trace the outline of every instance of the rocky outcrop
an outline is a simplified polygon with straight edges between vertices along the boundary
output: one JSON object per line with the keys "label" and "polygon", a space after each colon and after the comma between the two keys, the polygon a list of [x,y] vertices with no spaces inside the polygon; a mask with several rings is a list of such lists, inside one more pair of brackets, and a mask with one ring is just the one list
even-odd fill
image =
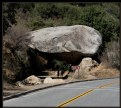
{"label": "rocky outcrop", "polygon": [[41,84],[41,79],[33,75],[30,76],[26,78],[26,79],[22,81],[24,84],[28,84],[32,85]]}
{"label": "rocky outcrop", "polygon": [[[34,71],[34,74],[37,75],[43,70],[47,69],[48,67],[51,68],[52,68],[53,64],[52,63],[53,60],[54,59],[58,59],[62,61],[66,61],[66,64],[79,64],[82,59],[83,58],[88,56],[89,57],[96,53],[98,49],[102,42],[102,38],[100,33],[96,30],[93,28],[83,25],[74,25],[72,26],[67,26],[51,27],[45,28],[38,30],[30,32],[21,37],[20,41],[18,42],[21,43],[23,39],[26,44],[24,45],[28,44],[29,48],[34,50],[31,54],[33,56],[29,57],[28,57],[32,65],[31,66]],[[27,76],[24,72],[20,72],[20,76],[18,73],[17,78],[18,80],[21,80]],[[33,81],[24,81],[28,84],[37,84],[37,82],[32,80]],[[9,76],[10,79],[15,79],[14,76],[16,75],[12,74],[14,75]],[[6,53],[10,53],[9,49],[8,51],[7,49]],[[26,37],[24,39],[23,38],[23,37]],[[38,52],[36,52],[37,49]],[[19,76],[20,79],[18,79]],[[27,36],[27,39],[25,39],[26,38]],[[29,75],[31,74],[30,72]],[[27,40],[27,44],[26,42]],[[51,63],[52,65],[51,67]],[[34,52],[35,51],[35,54]]]}
{"label": "rocky outcrop", "polygon": [[97,57],[96,55],[100,45],[101,45],[102,41],[102,39],[101,35],[98,31],[93,28],[83,25],[75,25],[71,26],[67,26],[51,27],[45,28],[38,30],[30,32],[29,35],[31,38],[32,36],[31,41],[28,46],[29,46],[29,49],[33,51],[28,51],[30,56],[32,65],[33,67],[36,72],[44,70],[48,68],[49,69],[55,66],[54,65],[52,62],[55,59],[66,62],[66,64],[78,65],[83,58],[87,57],[91,57],[97,59]]}
{"label": "rocky outcrop", "polygon": [[75,78],[88,79],[95,79],[95,77],[90,75],[90,71],[95,67],[99,66],[99,65],[95,60],[91,60],[93,59],[88,57],[87,58],[83,58],[81,62],[77,67],[79,67],[79,68],[75,70],[74,77]]}
{"label": "rocky outcrop", "polygon": [[94,67],[98,66],[99,65],[95,60],[91,60],[93,59],[88,57],[83,59],[82,60],[80,64],[79,63],[80,69],[79,71],[83,71],[88,72]]}
{"label": "rocky outcrop", "polygon": [[98,31],[93,28],[83,25],[76,25],[72,26],[67,26],[51,27],[38,30],[29,33],[33,37],[30,44],[29,43],[29,47],[38,49],[39,51],[44,52],[53,53],[64,52],[68,52],[75,51],[80,52],[84,54],[93,54],[97,51],[99,46],[101,45],[102,41],[101,35]]}

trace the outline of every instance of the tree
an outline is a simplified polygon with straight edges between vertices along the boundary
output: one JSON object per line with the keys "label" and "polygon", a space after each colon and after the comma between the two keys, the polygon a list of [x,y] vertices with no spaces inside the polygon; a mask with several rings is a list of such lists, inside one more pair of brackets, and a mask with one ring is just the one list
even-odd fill
{"label": "tree", "polygon": [[[80,15],[80,23],[78,24],[81,24],[89,26],[94,28],[99,31],[102,35],[103,39],[103,46],[105,46],[105,43],[110,41],[113,37],[113,39],[117,39],[119,36],[119,21],[118,17],[113,17],[116,15],[112,14],[111,14],[105,10],[104,6],[97,5],[93,5],[93,6],[84,7]],[[118,10],[117,11],[118,13]]]}
{"label": "tree", "polygon": [[15,3],[5,3],[5,1],[2,5],[2,7],[3,13],[2,11],[3,15],[3,34],[5,34],[8,28],[11,27],[12,24],[16,24],[17,23],[15,19],[15,12],[16,14],[15,7],[16,9],[18,5]]}

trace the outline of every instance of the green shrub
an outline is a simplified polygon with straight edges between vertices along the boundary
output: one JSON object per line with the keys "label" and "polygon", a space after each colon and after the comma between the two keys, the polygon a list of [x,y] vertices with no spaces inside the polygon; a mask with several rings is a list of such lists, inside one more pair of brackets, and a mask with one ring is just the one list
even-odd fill
{"label": "green shrub", "polygon": [[84,7],[82,13],[80,15],[80,24],[86,25],[92,27],[96,29],[102,34],[103,38],[103,44],[105,44],[105,42],[108,42],[112,39],[110,38],[114,38],[115,36],[115,38],[119,36],[119,20],[112,15],[106,12],[103,8],[104,7],[99,5],[96,5],[92,6]]}
{"label": "green shrub", "polygon": [[45,25],[44,20],[40,17],[33,17],[35,18],[30,18],[28,23],[27,24],[30,29],[33,30],[39,29]]}
{"label": "green shrub", "polygon": [[69,72],[70,69],[67,65],[65,61],[62,61],[54,59],[53,61],[54,65],[54,69],[55,68],[59,70],[66,71],[68,70]]}
{"label": "green shrub", "polygon": [[16,24],[17,23],[15,19],[15,15],[16,11],[15,12],[16,3],[7,3],[3,2],[2,5],[3,19],[3,31],[1,31],[5,34],[8,28],[11,27],[12,24]]}

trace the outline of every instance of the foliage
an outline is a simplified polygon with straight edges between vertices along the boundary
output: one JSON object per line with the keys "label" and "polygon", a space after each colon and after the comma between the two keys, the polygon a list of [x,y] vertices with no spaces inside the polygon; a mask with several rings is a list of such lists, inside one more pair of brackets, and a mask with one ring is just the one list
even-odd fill
{"label": "foliage", "polygon": [[31,11],[34,6],[34,4],[32,3],[21,3],[23,2],[17,3],[18,2],[15,3],[3,2],[2,6],[3,14],[3,34],[5,34],[8,28],[12,26],[10,25],[17,24],[16,15],[18,13],[15,11],[21,8],[23,13],[28,13],[26,12]]}
{"label": "foliage", "polygon": [[30,29],[32,30],[39,29],[43,26],[45,25],[45,24],[42,18],[40,17],[36,17],[33,19],[34,18],[29,18],[29,20],[28,24],[27,24]]}
{"label": "foliage", "polygon": [[5,34],[7,29],[9,28],[7,27],[11,27],[11,24],[16,24],[17,23],[15,19],[15,15],[16,13],[15,9],[17,6],[17,4],[15,3],[7,3],[3,2],[2,6],[3,14],[3,33]]}
{"label": "foliage", "polygon": [[68,70],[69,72],[70,67],[69,69],[69,65],[68,67],[65,61],[61,61],[54,59],[53,62],[55,64],[54,67],[59,70],[65,71]]}
{"label": "foliage", "polygon": [[82,14],[80,14],[80,24],[81,24],[85,25],[90,26],[96,29],[102,34],[103,38],[103,44],[105,44],[105,42],[108,42],[112,39],[110,38],[115,38],[119,36],[119,21],[116,17],[115,19],[114,16],[103,9],[104,8],[103,6],[95,5],[93,6],[84,7],[83,10]]}
{"label": "foliage", "polygon": [[[14,78],[12,78],[8,77],[9,81],[13,81],[20,80],[25,77],[31,73],[31,69],[30,64],[28,61],[27,49],[27,45],[28,39],[27,41],[25,34],[24,37],[21,35],[29,31],[27,27],[26,29],[23,25],[16,25],[15,27],[15,25],[10,28],[12,29],[9,29],[7,33],[4,37],[3,50],[3,69],[6,69],[12,71]],[[5,73],[4,76],[5,77],[6,77]]]}
{"label": "foliage", "polygon": [[6,30],[10,25],[10,23],[13,24],[15,23],[15,10],[19,9],[19,8],[23,10],[22,12],[28,15],[28,17],[25,24],[32,30],[34,30],[46,27],[50,27],[66,25],[72,25],[81,24],[93,27],[101,32],[101,33],[103,37],[103,44],[105,44],[105,42],[109,42],[113,37],[113,39],[117,39],[118,36],[119,38],[119,4],[117,3],[48,3],[25,3],[19,2],[21,3],[3,3],[3,30],[6,31]]}
{"label": "foliage", "polygon": [[28,3],[18,2],[20,3],[16,3],[17,5],[18,10],[20,7],[22,9],[24,13],[28,13],[27,12],[32,10],[33,9],[35,5],[32,3]]}
{"label": "foliage", "polygon": [[[29,19],[32,19],[28,21],[28,26],[31,26],[31,22],[33,24],[32,29],[33,30],[43,27],[51,27],[55,26],[68,25],[72,25],[73,23],[78,17],[79,16],[77,11],[79,11],[76,7],[72,6],[67,3],[63,4],[64,3],[37,3],[39,4],[35,4],[35,8],[31,11],[31,18]],[[35,19],[37,23],[43,23],[39,25],[35,25],[35,27],[33,27],[34,25]],[[41,21],[39,20],[36,19],[41,19]]]}

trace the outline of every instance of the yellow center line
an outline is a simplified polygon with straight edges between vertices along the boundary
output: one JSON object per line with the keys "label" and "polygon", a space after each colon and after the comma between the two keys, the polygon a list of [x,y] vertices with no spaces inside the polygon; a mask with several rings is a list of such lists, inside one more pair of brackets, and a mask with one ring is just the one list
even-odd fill
{"label": "yellow center line", "polygon": [[92,92],[94,90],[89,90],[85,92],[69,100],[57,106],[58,107],[62,107],[67,104],[77,99],[78,98],[83,96]]}
{"label": "yellow center line", "polygon": [[116,83],[118,82],[111,82],[113,83],[109,83],[98,87],[99,88],[103,88],[111,85]]}
{"label": "yellow center line", "polygon": [[68,104],[77,99],[90,93],[96,89],[101,88],[103,88],[111,85],[116,83],[118,82],[114,82],[106,84],[96,87],[93,89],[88,90],[75,97],[70,99],[65,102],[58,105],[57,107],[63,107]]}

